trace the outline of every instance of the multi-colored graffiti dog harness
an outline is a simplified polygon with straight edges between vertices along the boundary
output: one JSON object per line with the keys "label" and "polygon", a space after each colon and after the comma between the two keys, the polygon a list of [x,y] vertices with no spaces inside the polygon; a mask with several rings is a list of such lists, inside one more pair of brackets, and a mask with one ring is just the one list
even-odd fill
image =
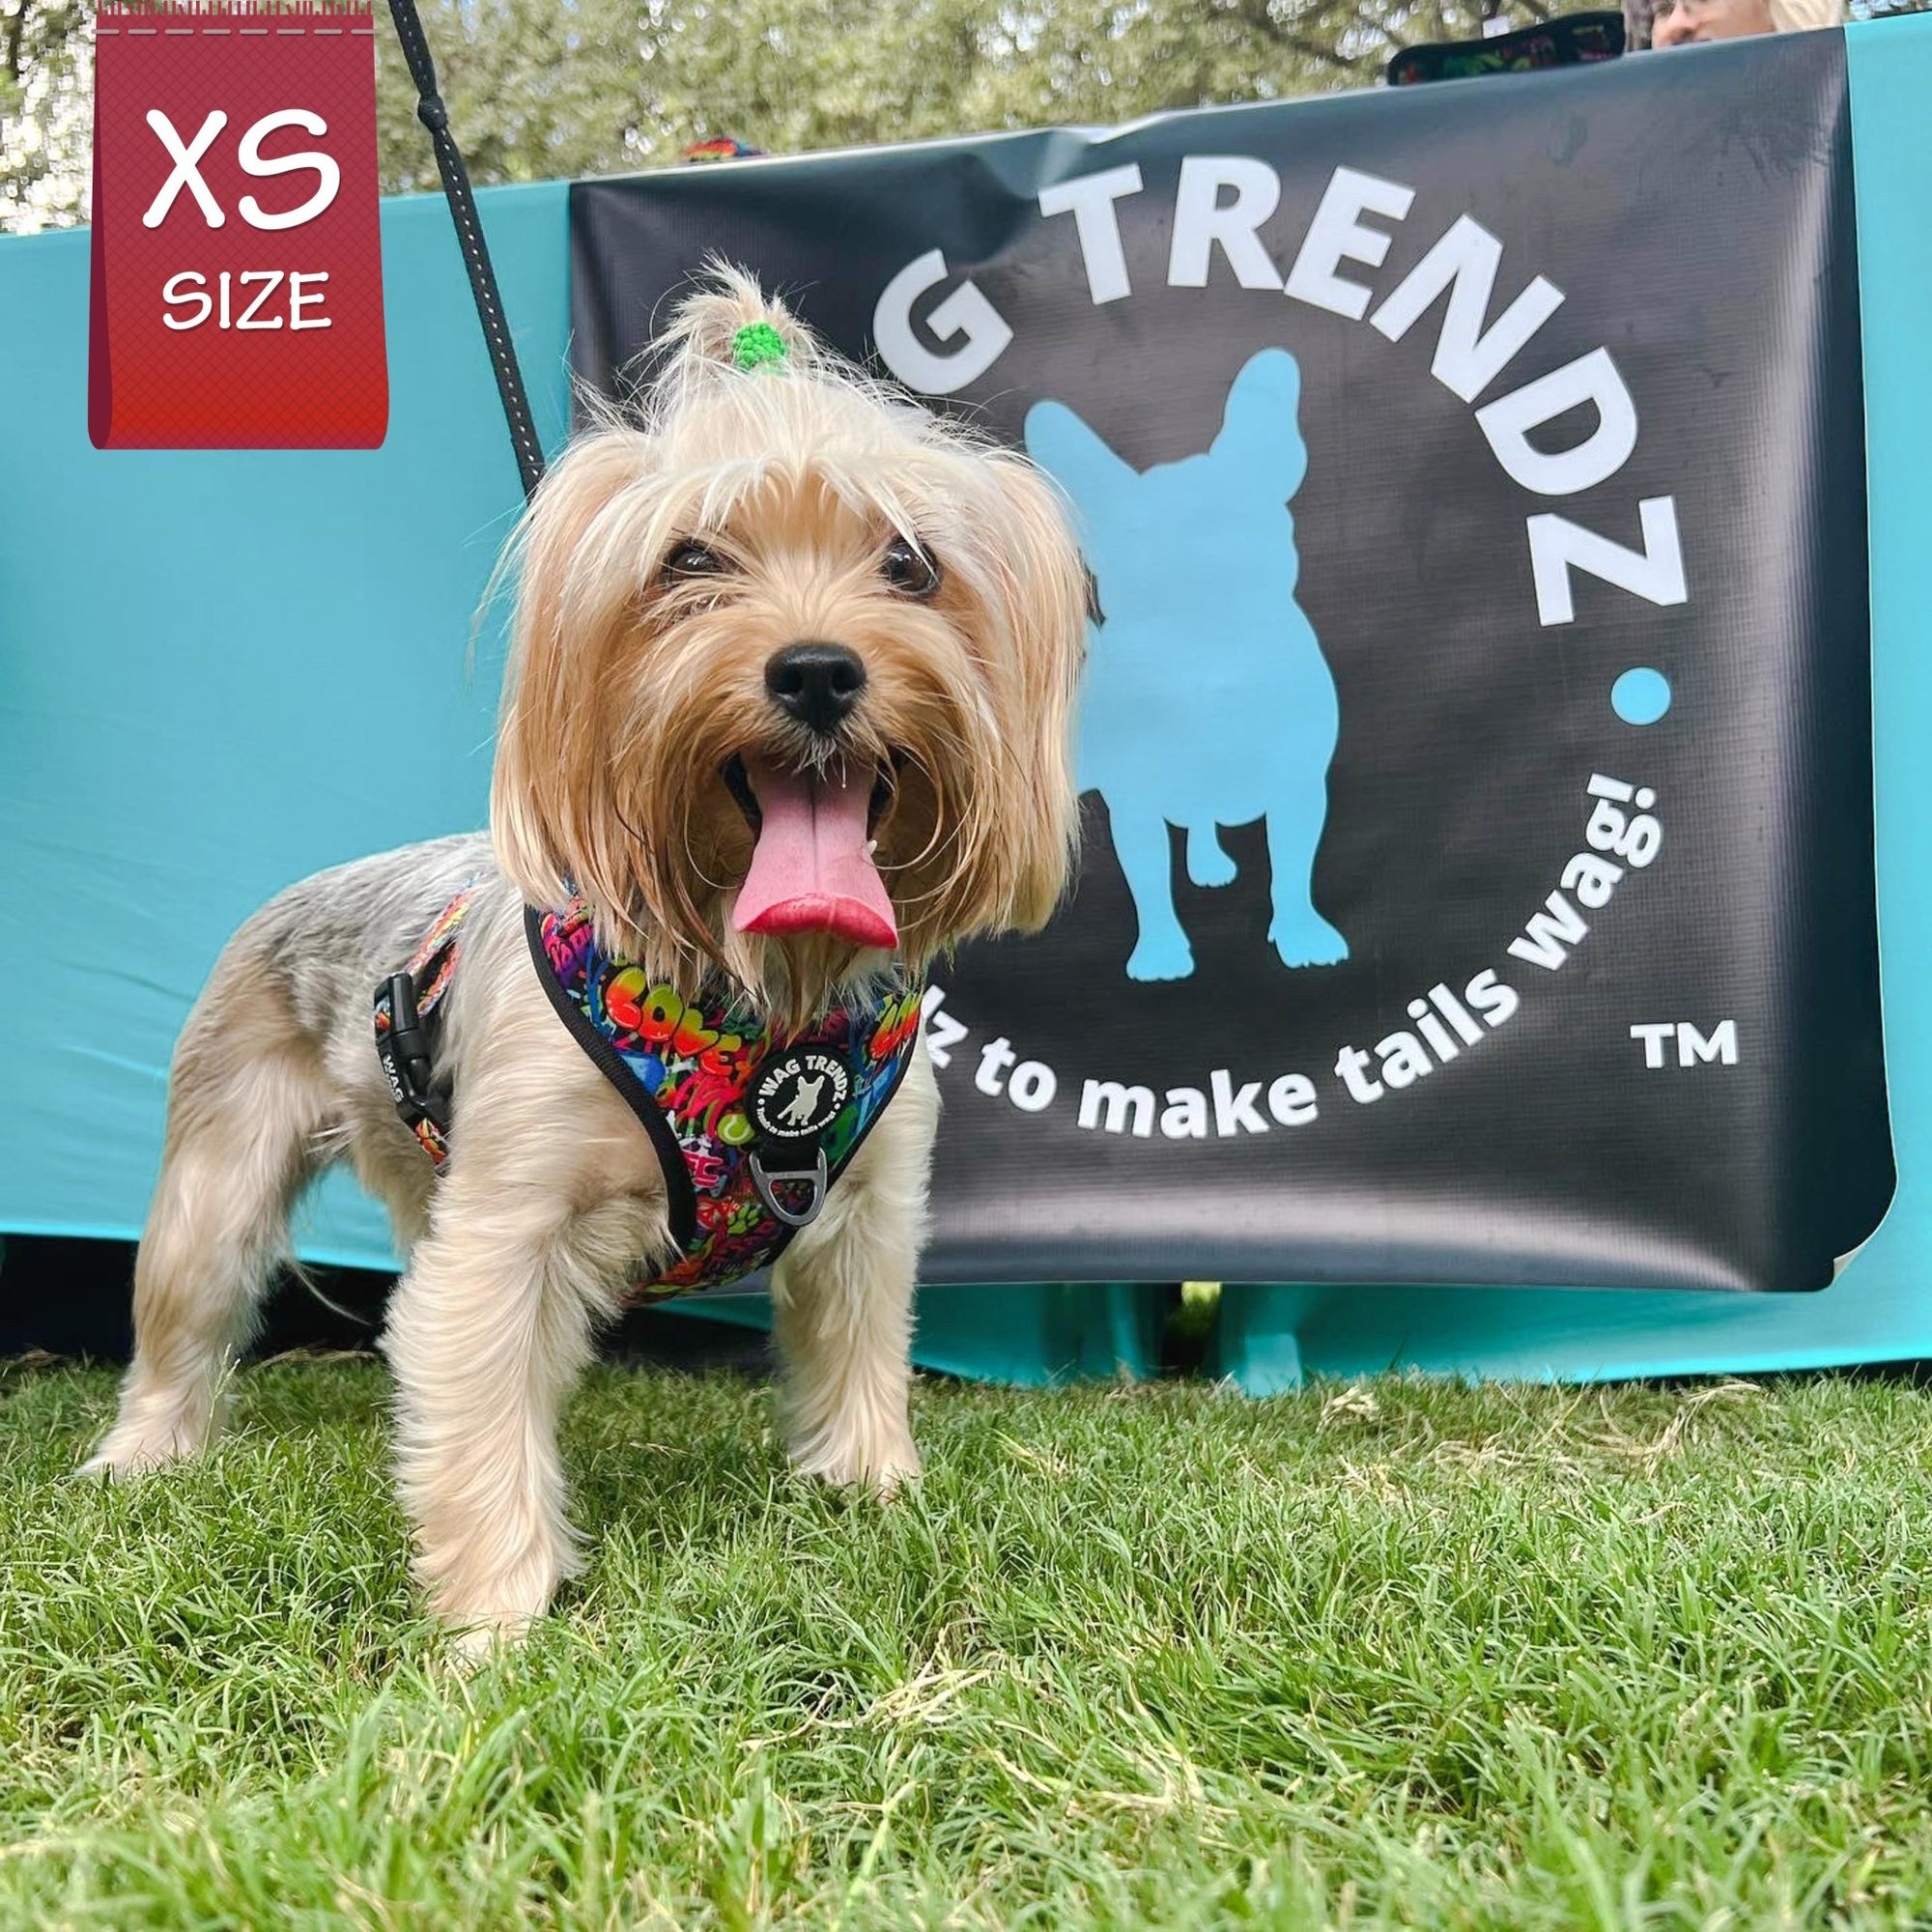
{"label": "multi-colored graffiti dog harness", "polygon": [[[561,912],[526,911],[526,935],[538,977],[564,1025],[631,1108],[651,1140],[666,1179],[676,1262],[631,1291],[631,1300],[648,1300],[728,1285],[774,1263],[798,1228],[809,1225],[903,1078],[918,1045],[923,986],[898,974],[867,1004],[833,1009],[791,1037],[774,1037],[729,990],[710,983],[693,1003],[598,944],[587,909],[575,901]],[[471,895],[464,893],[439,918],[406,970],[384,982],[374,1000],[378,1049],[398,1111],[439,1167],[449,1157],[449,1094],[434,1077],[427,1023],[447,992],[456,962],[457,937]]]}

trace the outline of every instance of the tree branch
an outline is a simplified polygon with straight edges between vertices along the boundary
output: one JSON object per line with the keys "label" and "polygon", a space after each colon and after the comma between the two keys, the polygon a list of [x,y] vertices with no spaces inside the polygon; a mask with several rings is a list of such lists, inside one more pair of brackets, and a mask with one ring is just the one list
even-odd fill
{"label": "tree branch", "polygon": [[1360,64],[1358,58],[1343,54],[1335,43],[1312,39],[1293,25],[1275,18],[1268,0],[1242,0],[1232,11],[1236,17],[1264,40],[1319,67],[1346,72],[1354,71]]}
{"label": "tree branch", "polygon": [[33,0],[18,0],[17,6],[7,21],[6,67],[10,78],[16,86],[21,82],[23,66],[22,53],[26,21]]}

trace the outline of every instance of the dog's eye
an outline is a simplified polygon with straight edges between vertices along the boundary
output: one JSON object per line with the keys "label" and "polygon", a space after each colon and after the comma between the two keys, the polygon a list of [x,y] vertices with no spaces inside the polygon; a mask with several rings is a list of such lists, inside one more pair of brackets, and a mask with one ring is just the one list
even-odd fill
{"label": "dog's eye", "polygon": [[919,545],[903,537],[896,537],[886,546],[880,564],[881,574],[895,591],[911,598],[925,599],[934,594],[942,582],[938,562]]}
{"label": "dog's eye", "polygon": [[669,580],[684,579],[723,574],[730,568],[728,559],[703,543],[696,540],[684,540],[675,545],[667,555],[663,567],[663,575]]}

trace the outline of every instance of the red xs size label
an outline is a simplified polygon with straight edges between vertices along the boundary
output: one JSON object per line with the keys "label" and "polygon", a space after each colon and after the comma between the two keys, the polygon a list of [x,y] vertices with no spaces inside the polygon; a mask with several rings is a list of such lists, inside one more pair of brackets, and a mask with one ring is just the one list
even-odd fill
{"label": "red xs size label", "polygon": [[377,447],[387,430],[387,380],[382,295],[372,15],[320,5],[304,11],[101,9],[98,15],[95,181],[89,403],[90,435],[98,447]]}

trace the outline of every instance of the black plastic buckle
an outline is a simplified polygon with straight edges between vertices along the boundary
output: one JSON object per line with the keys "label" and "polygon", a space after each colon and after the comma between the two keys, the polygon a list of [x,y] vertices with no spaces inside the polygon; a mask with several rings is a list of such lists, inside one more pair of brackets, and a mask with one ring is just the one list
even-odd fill
{"label": "black plastic buckle", "polygon": [[449,1126],[449,1092],[435,1081],[430,1046],[424,1022],[417,1009],[413,982],[409,973],[397,973],[378,989],[375,1003],[380,1009],[386,1001],[389,1019],[388,1030],[378,1034],[378,1052],[395,1106],[411,1127],[425,1119],[445,1133]]}

